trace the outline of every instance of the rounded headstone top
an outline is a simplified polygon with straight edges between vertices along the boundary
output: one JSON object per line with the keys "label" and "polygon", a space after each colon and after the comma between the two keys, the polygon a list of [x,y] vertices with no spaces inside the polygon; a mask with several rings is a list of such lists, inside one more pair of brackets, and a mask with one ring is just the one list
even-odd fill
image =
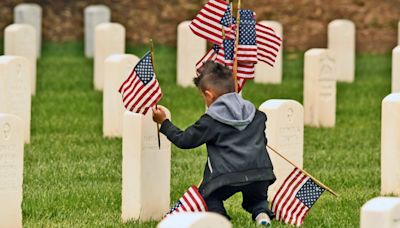
{"label": "rounded headstone top", "polygon": [[26,24],[19,24],[18,23],[9,25],[5,28],[5,32],[9,32],[8,31],[12,32],[23,29],[24,30],[26,30],[35,33],[35,29],[32,25]]}
{"label": "rounded headstone top", "polygon": [[39,5],[35,3],[20,3],[22,4],[18,4],[14,9],[16,11],[30,9],[34,9],[41,12],[42,11],[42,7]]}
{"label": "rounded headstone top", "polygon": [[276,109],[280,107],[285,104],[289,104],[295,106],[302,107],[302,106],[299,102],[295,100],[285,99],[271,99],[266,101],[260,105],[260,109],[269,108]]}
{"label": "rounded headstone top", "polygon": [[0,56],[0,64],[7,64],[11,62],[16,60],[25,61],[28,63],[29,62],[27,58],[20,56],[6,55],[2,55],[4,56]]}
{"label": "rounded headstone top", "polygon": [[363,205],[361,210],[374,211],[384,211],[389,210],[397,206],[400,206],[400,198],[398,197],[377,197],[375,198],[370,200],[366,203]]}
{"label": "rounded headstone top", "polygon": [[400,52],[400,45],[396,46],[393,50],[393,52]]}
{"label": "rounded headstone top", "polygon": [[383,100],[383,102],[400,102],[400,93],[394,93],[387,95]]}
{"label": "rounded headstone top", "polygon": [[98,24],[95,29],[96,30],[106,30],[112,28],[123,30],[125,30],[124,26],[119,23],[111,22],[106,22],[104,23]]}
{"label": "rounded headstone top", "polygon": [[332,21],[331,21],[328,26],[331,27],[336,27],[340,26],[340,27],[344,26],[352,28],[355,28],[355,24],[351,20],[345,19],[336,19]]}
{"label": "rounded headstone top", "polygon": [[327,53],[328,51],[328,49],[320,48],[313,48],[311,49],[310,49],[305,52],[305,56],[316,56]]}
{"label": "rounded headstone top", "polygon": [[198,212],[188,213],[182,212],[168,217],[163,220],[158,224],[157,228],[173,228],[177,227],[186,228],[194,228],[209,227],[228,228],[232,227],[231,223],[225,218],[217,213],[207,212]]}
{"label": "rounded headstone top", "polygon": [[189,26],[191,22],[192,21],[185,21],[181,22],[178,26],[178,29],[185,28],[189,28]]}
{"label": "rounded headstone top", "polygon": [[88,13],[92,12],[103,11],[111,12],[109,7],[105,5],[99,4],[95,5],[92,5],[88,6],[85,8],[85,12],[90,12]]}

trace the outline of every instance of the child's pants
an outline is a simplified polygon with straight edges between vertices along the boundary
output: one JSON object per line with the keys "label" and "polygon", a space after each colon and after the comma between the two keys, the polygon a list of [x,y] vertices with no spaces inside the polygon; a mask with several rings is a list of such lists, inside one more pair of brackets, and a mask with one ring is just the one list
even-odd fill
{"label": "child's pants", "polygon": [[215,212],[220,214],[224,216],[230,220],[230,217],[228,216],[223,204],[223,200],[224,201],[229,198],[233,195],[238,192],[242,192],[243,199],[242,203],[242,207],[248,212],[252,214],[252,218],[254,221],[258,214],[263,212],[269,215],[271,219],[275,216],[272,211],[268,209],[267,193],[268,187],[272,182],[266,181],[260,181],[258,182],[254,182],[246,185],[240,186],[224,186],[218,189],[211,193],[208,197],[204,199],[210,212]]}

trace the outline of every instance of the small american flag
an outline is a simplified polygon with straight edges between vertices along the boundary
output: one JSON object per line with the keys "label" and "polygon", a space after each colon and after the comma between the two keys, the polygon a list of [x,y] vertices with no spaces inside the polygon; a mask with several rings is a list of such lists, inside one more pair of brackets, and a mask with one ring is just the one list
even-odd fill
{"label": "small american flag", "polygon": [[236,20],[232,15],[231,9],[231,5],[228,5],[228,8],[224,16],[221,21],[221,24],[224,26],[223,29],[225,33],[225,38],[223,39],[235,39],[236,35],[236,24],[235,26]]}
{"label": "small american flag", "polygon": [[238,51],[237,56],[238,62],[248,62],[257,63],[258,59],[257,58],[256,32],[256,27],[255,14],[252,10],[240,10],[240,17]]}
{"label": "small american flag", "polygon": [[153,67],[152,57],[150,51],[144,55],[144,56],[138,63],[134,68],[132,72],[128,78],[124,81],[119,90],[122,95],[123,102],[126,109],[132,112],[144,114],[145,115],[150,108],[157,104],[163,95],[161,89],[157,80],[154,72]]}
{"label": "small american flag", "polygon": [[219,51],[219,46],[217,45],[213,45],[213,48],[211,49],[197,62],[195,67],[196,69],[197,74],[199,74],[199,69],[203,66],[205,62],[210,61],[215,61],[217,57],[217,55]]}
{"label": "small american flag", "polygon": [[272,211],[276,214],[276,219],[292,225],[301,226],[305,217],[307,213],[314,204],[325,190],[325,189],[316,184],[311,178],[306,175],[299,169],[295,168],[291,173],[285,180],[282,185],[279,189],[274,198],[272,202]]}
{"label": "small american flag", "polygon": [[257,22],[256,27],[256,32],[257,54],[258,60],[262,61],[266,63],[271,66],[273,66],[275,62],[280,49],[282,44],[282,39],[277,35],[273,29],[267,26],[265,26]]}
{"label": "small american flag", "polygon": [[189,26],[193,33],[213,43],[218,44],[222,44],[223,39],[222,29],[229,29],[231,26],[231,14],[230,5],[226,1],[220,0],[209,0],[203,7],[192,21]]}
{"label": "small american flag", "polygon": [[[216,58],[216,62],[220,63],[226,66],[230,69],[234,68],[233,67],[234,53],[234,49],[235,41],[233,40],[225,40],[224,39],[223,44],[220,48]],[[240,78],[253,79],[255,75],[255,70],[254,63],[242,62],[238,62],[237,76]]]}
{"label": "small american flag", "polygon": [[176,214],[180,212],[204,212],[208,211],[207,205],[206,204],[203,198],[199,192],[197,187],[193,185],[184,193],[184,194],[165,216],[165,217],[168,216]]}

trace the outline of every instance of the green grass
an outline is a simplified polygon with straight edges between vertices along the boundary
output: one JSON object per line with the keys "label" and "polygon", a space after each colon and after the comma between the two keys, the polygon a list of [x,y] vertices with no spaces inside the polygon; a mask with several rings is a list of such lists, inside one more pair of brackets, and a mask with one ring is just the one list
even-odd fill
{"label": "green grass", "polygon": [[[83,58],[83,47],[81,43],[54,44],[44,43],[42,57],[38,62],[37,93],[32,102],[32,133],[31,144],[25,147],[24,176],[23,219],[25,227],[152,227],[158,223],[154,222],[140,224],[136,222],[123,224],[120,219],[121,191],[121,139],[103,139],[102,134],[102,94],[93,90],[92,75],[92,60]],[[359,209],[367,200],[379,195],[380,181],[380,102],[390,91],[390,55],[366,55],[357,56],[357,72],[355,84],[337,84],[337,123],[334,129],[305,128],[304,151],[304,168],[339,193],[340,197],[336,198],[327,193],[317,202],[305,220],[304,227],[359,227]],[[175,49],[163,46],[156,48],[156,70],[165,95],[161,103],[171,110],[174,123],[183,128],[194,122],[204,111],[204,105],[195,88],[181,88],[175,85],[176,60]],[[295,99],[302,103],[303,85],[303,54],[291,53],[284,56],[284,82],[280,85],[262,85],[249,82],[243,95],[257,106],[268,99],[277,98]],[[190,184],[197,184],[201,177],[206,157],[205,147],[187,151],[172,147],[171,193],[171,204],[177,200]],[[237,194],[225,204],[235,227],[254,227],[249,215],[241,208],[241,197]],[[144,47],[130,47],[128,51],[140,56],[146,51]],[[274,222],[274,227],[287,227],[284,223]]]}

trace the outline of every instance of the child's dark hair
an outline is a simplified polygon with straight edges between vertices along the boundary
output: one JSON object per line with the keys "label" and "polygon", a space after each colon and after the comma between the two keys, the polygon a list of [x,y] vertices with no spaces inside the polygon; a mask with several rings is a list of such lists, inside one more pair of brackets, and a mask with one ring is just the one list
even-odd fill
{"label": "child's dark hair", "polygon": [[199,70],[199,76],[193,79],[194,84],[202,91],[204,91],[207,89],[212,89],[219,96],[228,93],[234,92],[235,90],[234,81],[232,75],[232,73],[230,69],[220,64],[211,61],[207,61]]}

